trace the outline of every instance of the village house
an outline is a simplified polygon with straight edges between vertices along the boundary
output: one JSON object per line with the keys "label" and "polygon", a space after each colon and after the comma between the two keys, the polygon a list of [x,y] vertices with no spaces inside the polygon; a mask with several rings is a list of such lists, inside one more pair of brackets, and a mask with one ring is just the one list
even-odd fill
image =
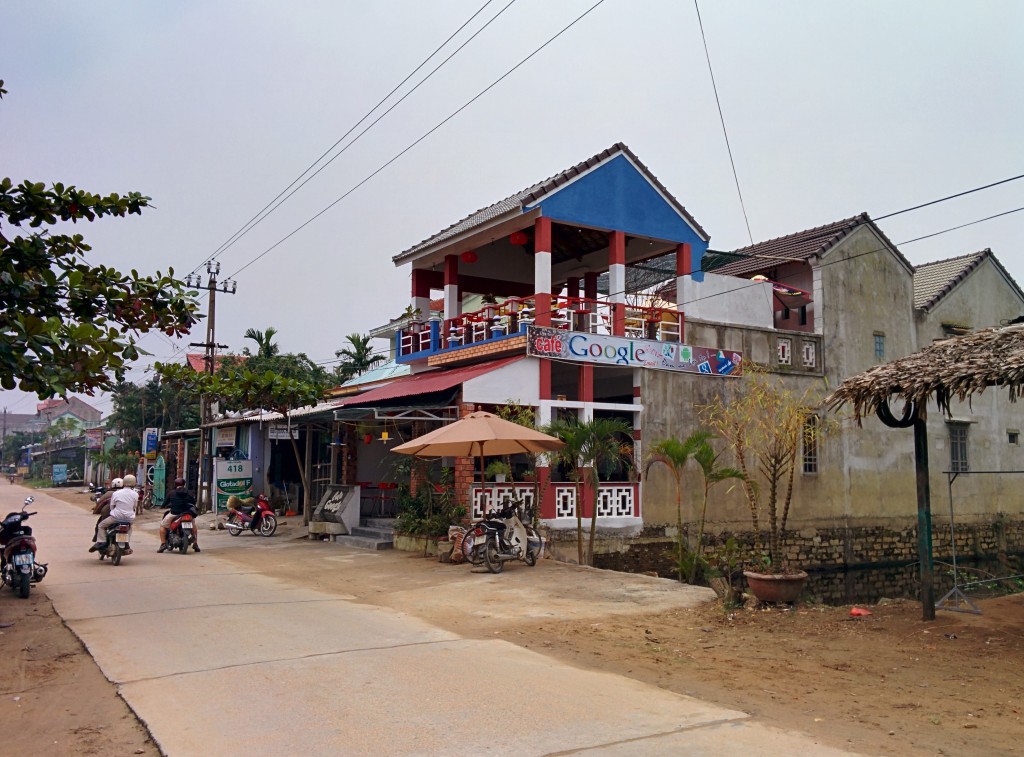
{"label": "village house", "polygon": [[[617,144],[592,158],[459,221],[393,258],[410,275],[408,314],[374,332],[391,337],[394,359],[412,373],[352,387],[362,393],[334,399],[340,483],[364,488],[363,514],[386,513],[391,459],[388,443],[417,435],[477,408],[493,409],[511,401],[535,408],[540,425],[567,413],[622,418],[632,427],[635,458],[643,461],[643,444],[670,436],[684,438],[700,426],[699,407],[735,391],[744,360],[758,363],[796,387],[833,388],[845,377],[920,348],[936,338],[1006,322],[1024,313],[1024,295],[990,250],[915,268],[866,214],[729,252],[708,251],[709,235],[625,145]],[[859,428],[849,423],[801,453],[786,547],[791,559],[812,572],[814,592],[826,598],[904,593],[912,579],[916,529],[912,439],[872,421]],[[673,483],[663,470],[628,476],[601,484],[596,515],[600,541],[597,565],[671,574],[675,517]],[[1020,470],[1019,410],[994,391],[944,419],[934,412],[929,419],[934,458],[932,491],[947,491],[947,470]],[[1022,504],[1008,475],[967,477],[956,485],[957,538],[976,556],[1021,550],[996,533],[1007,518],[1019,523]],[[538,507],[554,556],[573,560],[577,508],[590,520],[590,501],[542,463],[538,475],[551,483]],[[443,460],[455,470],[455,491],[478,515],[503,495],[532,499],[534,486],[520,482],[482,486],[476,460]],[[750,516],[738,493],[723,493],[708,516],[712,534],[749,532]],[[689,479],[686,518],[693,520],[700,485],[696,475]],[[949,541],[949,521],[936,518],[936,550]]]}

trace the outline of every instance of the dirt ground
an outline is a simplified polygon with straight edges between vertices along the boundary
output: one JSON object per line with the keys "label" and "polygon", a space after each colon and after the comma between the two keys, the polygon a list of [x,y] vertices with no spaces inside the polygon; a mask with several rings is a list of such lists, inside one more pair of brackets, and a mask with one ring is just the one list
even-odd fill
{"label": "dirt ground", "polygon": [[[501,638],[583,668],[598,668],[743,711],[782,728],[807,732],[834,746],[870,755],[1010,755],[1024,753],[1024,594],[978,601],[982,616],[940,611],[936,622],[923,623],[919,603],[899,600],[868,607],[872,615],[852,618],[849,607],[799,606],[791,610],[724,610],[714,602],[696,608],[666,610],[658,603],[657,581],[631,601],[574,603],[571,590],[550,593],[550,612],[508,613],[499,602],[482,606],[473,599],[473,585],[498,581],[510,602],[538,588],[538,577],[557,579],[566,569],[544,561],[535,570],[513,563],[501,576],[473,575],[468,566],[450,566],[402,553],[379,570],[345,571],[345,565],[362,558],[345,554],[334,545],[311,543],[297,560],[293,550],[261,550],[256,540],[235,540],[231,551],[220,552],[212,533],[203,547],[240,564],[282,578],[304,577],[311,587],[370,604],[397,608],[469,638]],[[6,591],[0,598],[0,622],[16,622],[0,632],[0,720],[20,725],[5,732],[4,747],[8,753],[77,755],[158,753],[142,728],[40,592],[22,602]],[[61,492],[60,498],[85,507],[84,496]]]}

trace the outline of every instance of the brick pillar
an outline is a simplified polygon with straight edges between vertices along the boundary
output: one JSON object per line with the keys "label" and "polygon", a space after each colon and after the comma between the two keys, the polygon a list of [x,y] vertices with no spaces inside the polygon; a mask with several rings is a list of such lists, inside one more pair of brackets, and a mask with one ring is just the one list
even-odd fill
{"label": "brick pillar", "polygon": [[[474,481],[475,458],[469,457],[456,457],[455,461],[454,474],[454,486],[456,501],[464,504],[466,511],[466,517],[472,519],[472,504],[470,492],[471,485]],[[460,419],[467,416],[476,409],[473,404],[463,403],[460,407]]]}

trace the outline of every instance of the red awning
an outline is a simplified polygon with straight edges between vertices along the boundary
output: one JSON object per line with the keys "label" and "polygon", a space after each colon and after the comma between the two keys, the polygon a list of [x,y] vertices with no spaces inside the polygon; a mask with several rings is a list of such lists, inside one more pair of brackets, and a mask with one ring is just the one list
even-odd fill
{"label": "red awning", "polygon": [[762,275],[753,276],[751,280],[768,283],[772,285],[774,297],[777,303],[776,310],[780,310],[784,307],[794,309],[810,304],[812,300],[810,293],[792,286],[773,281]]}
{"label": "red awning", "polygon": [[353,407],[374,404],[382,401],[433,393],[453,388],[469,380],[493,371],[522,359],[523,355],[444,371],[431,371],[404,377],[386,385],[375,388],[362,394],[345,398],[334,407]]}

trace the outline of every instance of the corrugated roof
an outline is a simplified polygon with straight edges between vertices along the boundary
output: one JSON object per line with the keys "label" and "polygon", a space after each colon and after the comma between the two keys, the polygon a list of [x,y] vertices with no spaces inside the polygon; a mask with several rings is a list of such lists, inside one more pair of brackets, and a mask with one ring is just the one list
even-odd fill
{"label": "corrugated roof", "polygon": [[915,269],[913,281],[914,289],[914,308],[928,310],[932,307],[983,262],[987,258],[992,256],[991,250],[987,248],[981,251],[921,265]]}
{"label": "corrugated roof", "polygon": [[396,264],[408,256],[457,236],[504,215],[524,212],[524,207],[536,204],[544,197],[577,177],[620,153],[627,155],[704,240],[710,237],[686,209],[648,169],[625,144],[619,142],[578,164],[489,206],[480,209],[445,229],[393,257]]}
{"label": "corrugated roof", "polygon": [[433,393],[453,388],[471,379],[485,374],[524,358],[520,355],[509,358],[443,371],[430,371],[409,376],[370,390],[362,394],[341,400],[336,407],[371,405],[381,401]]}

